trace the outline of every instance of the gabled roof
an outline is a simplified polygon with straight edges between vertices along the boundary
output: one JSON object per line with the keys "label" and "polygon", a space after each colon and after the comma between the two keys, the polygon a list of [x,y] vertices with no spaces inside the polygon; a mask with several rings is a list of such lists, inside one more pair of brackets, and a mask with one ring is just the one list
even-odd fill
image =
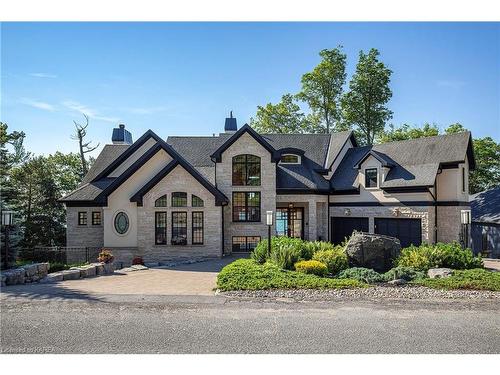
{"label": "gabled roof", "polygon": [[127,144],[108,144],[110,145],[105,145],[96,159],[88,172],[82,180],[82,185],[89,182],[93,180],[106,168],[123,153],[131,146]]}
{"label": "gabled roof", "polygon": [[478,222],[487,223],[500,224],[500,186],[483,192],[475,194],[471,196],[471,206],[472,222]]}
{"label": "gabled roof", "polygon": [[[81,202],[85,200],[88,205],[93,202],[99,205],[105,205],[107,202],[107,197],[139,169],[158,152],[162,150],[169,154],[176,163],[181,166],[196,179],[216,197],[216,201],[220,204],[228,201],[227,197],[205,178],[176,151],[152,131],[149,130],[124,152],[120,155],[105,168],[89,183],[72,192],[59,201],[66,203],[71,202],[76,200]],[[118,178],[107,178],[108,174],[112,172],[150,138],[154,139],[158,142],[148,150],[123,173]]]}
{"label": "gabled roof", "polygon": [[331,187],[337,191],[357,189],[356,183],[359,172],[356,167],[360,160],[371,151],[375,151],[377,155],[382,154],[394,163],[381,187],[387,189],[399,187],[403,188],[426,187],[433,186],[438,169],[443,166],[464,162],[467,156],[471,170],[475,165],[470,132],[465,132],[456,134],[428,137],[369,146],[351,148],[347,152],[330,181]]}
{"label": "gabled roof", "polygon": [[371,156],[373,157],[380,162],[382,166],[387,168],[391,168],[395,166],[395,162],[389,157],[387,155],[376,151],[372,149],[366,152],[362,158],[358,161],[354,167],[355,168],[360,170],[361,166],[366,159]]}
{"label": "gabled roof", "polygon": [[247,124],[245,124],[228,139],[210,155],[211,159],[219,163],[221,160],[222,153],[244,134],[246,133],[253,137],[256,141],[268,151],[270,152],[272,161],[279,161],[279,156],[274,148],[259,134]]}

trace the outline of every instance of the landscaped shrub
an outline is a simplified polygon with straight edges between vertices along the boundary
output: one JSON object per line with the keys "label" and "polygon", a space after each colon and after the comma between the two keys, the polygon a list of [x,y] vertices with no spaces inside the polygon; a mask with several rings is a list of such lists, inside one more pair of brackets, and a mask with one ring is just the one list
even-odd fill
{"label": "landscaped shrub", "polygon": [[114,257],[111,252],[111,251],[104,249],[99,253],[97,259],[99,262],[108,263],[112,263],[114,259]]}
{"label": "landscaped shrub", "polygon": [[[271,260],[281,259],[284,254],[292,252],[295,254],[297,253],[298,257],[296,261],[300,259],[304,259],[307,260],[312,258],[308,255],[308,251],[304,246],[304,241],[298,238],[280,237],[271,237]],[[255,260],[257,263],[262,264],[268,260],[268,240],[264,239],[259,242],[251,254],[251,258]],[[285,269],[293,269],[293,262],[290,267]]]}
{"label": "landscaped shrub", "polygon": [[142,257],[134,257],[132,261],[132,265],[143,265],[144,263]]}
{"label": "landscaped shrub", "polygon": [[304,261],[300,261],[295,264],[295,270],[302,273],[309,274],[313,274],[318,276],[322,276],[326,275],[328,271],[327,266],[319,261],[315,260],[302,260]]}
{"label": "landscaped shrub", "polygon": [[281,268],[288,270],[293,270],[295,264],[301,257],[301,247],[294,246],[293,242],[288,244],[281,244],[272,249],[271,256],[271,261]]}
{"label": "landscaped shrub", "polygon": [[372,269],[370,269],[359,267],[353,267],[355,268],[350,268],[343,271],[338,275],[338,278],[343,279],[352,279],[367,283],[373,283],[385,281],[384,280],[383,276]]}
{"label": "landscaped shrub", "polygon": [[395,267],[383,274],[384,281],[389,281],[399,279],[403,279],[407,281],[410,281],[425,278],[426,274],[421,271],[419,271],[412,267],[399,266]]}
{"label": "landscaped shrub", "polygon": [[78,263],[68,264],[57,262],[50,262],[49,265],[49,273],[59,272],[60,271],[67,270],[73,267],[80,267],[89,263]]}
{"label": "landscaped shrub", "polygon": [[348,268],[348,259],[346,254],[343,248],[339,246],[335,247],[332,246],[333,248],[325,250],[320,250],[314,253],[313,260],[315,260],[324,263],[327,267],[329,273],[334,275]]}
{"label": "landscaped shrub", "polygon": [[470,249],[464,249],[456,242],[451,243],[423,244],[417,247],[413,246],[403,249],[395,263],[399,266],[403,266],[412,267],[418,270],[425,271],[431,268],[440,267],[446,267],[454,269],[464,269],[479,268],[483,267],[482,259],[479,256],[475,257]]}

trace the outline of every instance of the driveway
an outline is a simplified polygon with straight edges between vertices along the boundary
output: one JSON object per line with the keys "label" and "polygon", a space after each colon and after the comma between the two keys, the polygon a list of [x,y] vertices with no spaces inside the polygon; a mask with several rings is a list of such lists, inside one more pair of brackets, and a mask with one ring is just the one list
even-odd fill
{"label": "driveway", "polygon": [[26,297],[31,296],[49,297],[50,295],[79,296],[98,297],[102,295],[141,295],[146,296],[153,295],[188,296],[213,296],[218,272],[227,264],[243,256],[232,255],[219,259],[167,268],[155,268],[144,270],[85,279],[64,281],[52,284],[38,284],[10,286],[2,289],[2,294],[9,296],[21,295]]}

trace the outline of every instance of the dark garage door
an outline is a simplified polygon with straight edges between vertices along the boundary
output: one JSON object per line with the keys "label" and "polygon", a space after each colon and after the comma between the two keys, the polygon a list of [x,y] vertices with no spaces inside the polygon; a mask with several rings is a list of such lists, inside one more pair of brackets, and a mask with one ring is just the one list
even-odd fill
{"label": "dark garage door", "polygon": [[395,237],[399,239],[403,248],[413,245],[417,246],[421,244],[421,219],[409,219],[379,218],[375,218],[375,233]]}
{"label": "dark garage door", "polygon": [[331,228],[332,242],[335,244],[339,244],[343,242],[347,236],[348,239],[354,230],[366,232],[370,231],[369,230],[369,225],[368,218],[346,217],[331,217]]}

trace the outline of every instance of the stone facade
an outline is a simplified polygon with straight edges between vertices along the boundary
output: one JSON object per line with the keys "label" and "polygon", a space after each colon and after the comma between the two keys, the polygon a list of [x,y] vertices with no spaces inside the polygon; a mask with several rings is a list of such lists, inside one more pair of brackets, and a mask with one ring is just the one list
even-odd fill
{"label": "stone facade", "polygon": [[[102,247],[104,244],[103,215],[102,207],[67,207],[66,211],[67,213],[67,247]],[[78,225],[78,212],[87,212],[87,225]],[[92,225],[92,212],[100,212],[101,218],[101,225]]]}
{"label": "stone facade", "polygon": [[[333,217],[364,217],[369,219],[369,233],[375,233],[375,218],[410,218],[421,219],[422,239],[423,242],[434,243],[434,207],[430,206],[375,206],[363,207],[344,206],[340,207],[330,207],[330,215]],[[349,216],[345,214],[347,208],[350,212]]]}
{"label": "stone facade", "polygon": [[438,206],[437,209],[438,225],[437,236],[438,242],[448,242],[457,241],[460,239],[461,229],[461,210],[470,210],[470,206]]}
{"label": "stone facade", "polygon": [[[266,223],[266,211],[270,210],[276,212],[276,164],[271,159],[271,153],[262,146],[248,133],[244,133],[241,137],[236,140],[231,146],[226,149],[222,156],[221,162],[217,164],[217,187],[221,191],[229,198],[230,204],[224,208],[224,225],[225,229],[224,238],[224,247],[226,255],[232,251],[232,236],[260,236],[262,239],[267,238],[268,230]],[[260,157],[261,163],[261,182],[260,186],[232,186],[232,162],[233,156],[248,154]],[[261,222],[233,222],[232,211],[232,192],[260,192],[261,196]],[[274,232],[274,224],[272,229]]]}
{"label": "stone facade", "polygon": [[[165,177],[143,197],[143,206],[138,208],[138,240],[137,255],[142,256],[145,262],[160,262],[182,258],[221,257],[222,247],[221,207],[215,205],[215,197],[208,191],[194,178],[179,165]],[[172,212],[187,212],[187,245],[171,245],[172,231]],[[167,245],[155,245],[155,214],[157,212],[167,212]],[[203,212],[204,233],[202,245],[192,244],[192,212]],[[171,194],[175,192],[186,192],[188,197],[188,207],[172,207]],[[193,194],[204,200],[204,207],[191,207],[191,199]],[[155,207],[155,202],[160,196],[167,194],[167,207]]]}

